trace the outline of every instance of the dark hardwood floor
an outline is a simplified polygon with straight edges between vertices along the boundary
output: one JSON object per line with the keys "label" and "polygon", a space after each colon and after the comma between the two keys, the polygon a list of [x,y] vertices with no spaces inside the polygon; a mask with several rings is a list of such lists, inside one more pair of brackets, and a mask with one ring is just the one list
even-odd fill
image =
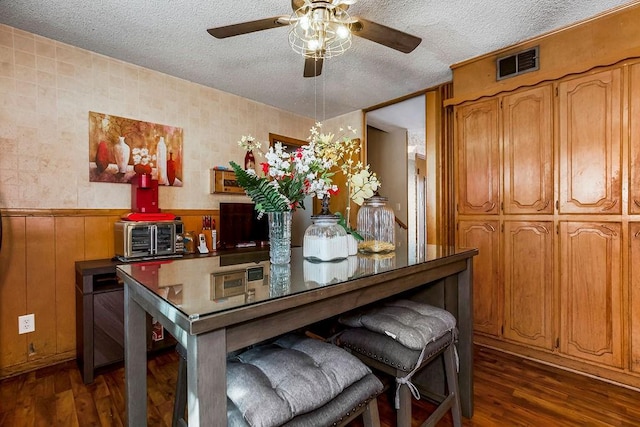
{"label": "dark hardwood floor", "polygon": [[[640,393],[489,349],[475,347],[475,414],[472,420],[464,419],[464,426],[640,426]],[[84,386],[74,361],[61,364],[0,381],[0,425],[13,427],[22,426],[122,426],[124,421],[124,370],[120,368],[97,376],[93,384]],[[170,426],[178,358],[172,350],[154,357],[149,363],[148,390],[149,426]],[[382,426],[395,426],[394,413],[385,395],[378,398]],[[432,408],[428,402],[420,401],[413,405],[414,426],[418,426]],[[452,425],[448,416],[438,426]],[[354,421],[353,427],[361,426],[361,421]]]}

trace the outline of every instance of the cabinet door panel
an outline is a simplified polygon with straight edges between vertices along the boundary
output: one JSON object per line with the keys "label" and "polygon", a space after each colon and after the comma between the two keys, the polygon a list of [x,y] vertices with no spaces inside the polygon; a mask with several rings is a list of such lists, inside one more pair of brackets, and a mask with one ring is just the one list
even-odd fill
{"label": "cabinet door panel", "polygon": [[631,370],[640,373],[640,223],[632,223],[630,226],[630,257],[629,261],[630,275],[630,298],[629,305],[631,312],[631,320],[630,324],[631,332]]}
{"label": "cabinet door panel", "polygon": [[458,214],[495,214],[499,212],[499,146],[498,123],[498,99],[492,99],[461,106],[456,109],[457,126],[458,162]]}
{"label": "cabinet door panel", "polygon": [[615,69],[562,82],[558,85],[559,103],[560,192],[560,213],[606,213],[617,214],[621,213],[621,180],[620,175],[621,127],[621,69]]}
{"label": "cabinet door panel", "polygon": [[621,224],[606,222],[561,222],[561,274],[560,278],[561,294],[561,319],[560,350],[565,354],[615,367],[622,367],[622,305]]}
{"label": "cabinet door panel", "polygon": [[640,64],[636,64],[630,67],[630,116],[630,159],[629,163],[630,167],[629,204],[629,212],[633,214],[640,214]]}
{"label": "cabinet door panel", "polygon": [[474,295],[473,299],[474,311],[474,331],[496,336],[500,335],[502,323],[502,288],[500,278],[499,224],[495,219],[489,221],[460,221],[458,243],[459,247],[468,248],[478,248],[479,254],[473,259],[474,278]]}
{"label": "cabinet door panel", "polygon": [[502,105],[502,118],[504,157],[504,212],[508,214],[541,213],[548,214],[553,213],[553,156],[552,105],[551,86],[547,85],[503,97]]}
{"label": "cabinet door panel", "polygon": [[551,350],[553,345],[553,329],[552,325],[553,297],[553,222],[529,222],[505,221],[504,244],[505,325],[504,334],[505,338],[518,342]]}

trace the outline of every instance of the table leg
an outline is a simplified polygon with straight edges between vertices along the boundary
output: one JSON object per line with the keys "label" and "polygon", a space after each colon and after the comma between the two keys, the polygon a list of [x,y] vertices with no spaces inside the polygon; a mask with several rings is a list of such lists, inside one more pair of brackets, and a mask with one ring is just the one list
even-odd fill
{"label": "table leg", "polygon": [[223,329],[197,335],[189,335],[187,339],[187,386],[188,390],[187,401],[189,426],[203,426],[226,425],[226,331]]}
{"label": "table leg", "polygon": [[146,312],[138,303],[131,298],[129,285],[125,284],[124,289],[125,319],[125,378],[126,422],[129,427],[139,427],[147,425],[147,379],[146,328]]}
{"label": "table leg", "polygon": [[464,417],[471,418],[473,414],[473,320],[473,258],[467,259],[467,268],[458,274],[458,302],[458,322],[459,334],[457,347],[459,358],[459,385],[462,413]]}

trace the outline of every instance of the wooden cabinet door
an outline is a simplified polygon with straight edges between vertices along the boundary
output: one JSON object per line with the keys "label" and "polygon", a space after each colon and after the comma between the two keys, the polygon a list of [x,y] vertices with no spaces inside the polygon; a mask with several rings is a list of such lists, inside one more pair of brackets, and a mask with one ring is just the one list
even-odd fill
{"label": "wooden cabinet door", "polygon": [[553,214],[553,146],[552,91],[551,84],[505,96],[502,100],[502,119],[504,163],[504,213],[509,214],[532,213]]}
{"label": "wooden cabinet door", "polygon": [[498,99],[491,99],[461,106],[456,108],[456,135],[458,159],[457,166],[458,214],[497,214],[499,210],[499,145],[498,122]]}
{"label": "wooden cabinet door", "polygon": [[553,346],[553,239],[553,222],[547,221],[541,222],[504,221],[504,282],[505,292],[504,315],[504,337],[510,340],[550,350]]}
{"label": "wooden cabinet door", "polygon": [[631,320],[630,324],[631,332],[631,370],[640,373],[640,222],[630,224],[629,236],[630,242],[630,256],[629,260],[630,276],[630,299],[628,303],[631,313]]}
{"label": "wooden cabinet door", "polygon": [[614,69],[565,81],[558,84],[560,178],[559,213],[604,213],[617,214],[621,213],[621,117],[622,113],[621,100],[621,69]]}
{"label": "wooden cabinet door", "polygon": [[473,299],[474,331],[496,336],[501,335],[502,317],[502,289],[500,276],[499,224],[497,220],[481,221],[459,221],[458,246],[462,248],[478,248],[479,254],[473,259]]}
{"label": "wooden cabinet door", "polygon": [[629,195],[629,212],[632,214],[640,214],[640,64],[635,64],[630,67],[630,91],[629,95],[630,109],[630,113],[629,117],[630,123],[630,149],[629,172],[630,176]]}
{"label": "wooden cabinet door", "polygon": [[564,222],[560,222],[561,255],[560,286],[561,290],[560,313],[561,326],[560,339],[560,351],[568,355],[614,367],[622,367],[622,301],[621,224],[612,222]]}

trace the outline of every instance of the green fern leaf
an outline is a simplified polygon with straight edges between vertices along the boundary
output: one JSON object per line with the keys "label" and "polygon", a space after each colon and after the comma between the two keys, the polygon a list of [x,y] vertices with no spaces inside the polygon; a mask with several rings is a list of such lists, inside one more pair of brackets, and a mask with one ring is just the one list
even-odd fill
{"label": "green fern leaf", "polygon": [[289,204],[286,198],[267,180],[248,173],[233,161],[230,163],[236,175],[236,179],[239,186],[243,188],[248,196],[253,200],[256,205],[256,209],[260,212],[268,212],[289,211]]}

